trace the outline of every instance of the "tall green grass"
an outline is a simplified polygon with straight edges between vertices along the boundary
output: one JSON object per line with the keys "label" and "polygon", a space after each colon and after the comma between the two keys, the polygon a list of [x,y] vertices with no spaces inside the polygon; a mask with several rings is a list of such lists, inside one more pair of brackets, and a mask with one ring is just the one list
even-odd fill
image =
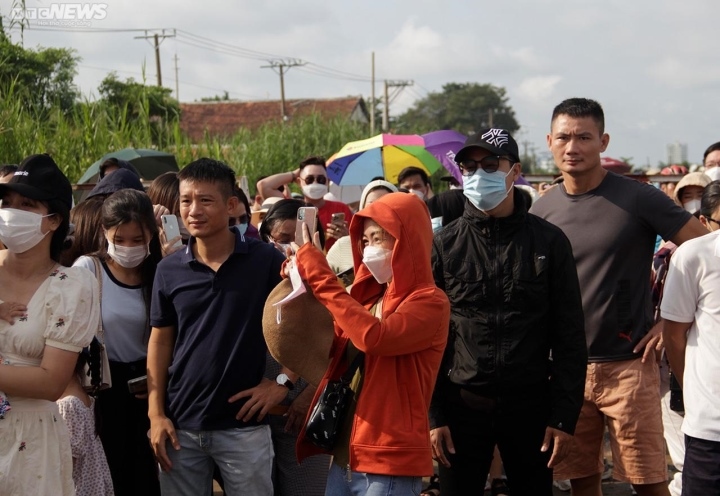
{"label": "tall green grass", "polygon": [[238,175],[247,175],[252,182],[258,177],[292,169],[307,155],[323,155],[328,157],[340,149],[346,142],[368,137],[368,127],[354,123],[345,118],[327,119],[315,114],[285,123],[269,123],[254,131],[242,129],[229,138],[219,138],[206,134],[200,142],[193,143],[181,130],[178,121],[169,122],[148,115],[148,101],[141,102],[141,116],[135,119],[130,118],[128,109],[111,108],[102,102],[82,101],[67,113],[53,107],[48,110],[33,110],[24,105],[21,89],[11,86],[0,90],[0,163],[19,163],[24,157],[36,153],[50,153],[72,183],[76,182],[88,167],[108,152],[128,147],[157,149],[174,153],[181,167],[199,157],[206,156],[223,160],[235,170]]}

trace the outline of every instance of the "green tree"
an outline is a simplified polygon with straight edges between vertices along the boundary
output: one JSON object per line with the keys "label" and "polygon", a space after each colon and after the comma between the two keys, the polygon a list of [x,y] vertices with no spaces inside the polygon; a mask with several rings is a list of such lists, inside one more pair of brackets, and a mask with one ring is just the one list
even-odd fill
{"label": "green tree", "polygon": [[511,134],[521,128],[515,117],[515,112],[509,104],[505,89],[491,84],[467,83],[448,83],[442,86],[442,92],[431,92],[424,98],[415,102],[414,106],[396,119],[394,127],[400,133],[422,133],[442,129],[453,129],[466,134],[472,133],[491,126],[507,129]]}
{"label": "green tree", "polygon": [[53,107],[58,107],[64,111],[68,111],[74,106],[79,94],[73,82],[76,72],[76,66],[80,59],[75,54],[74,50],[65,48],[48,48],[26,49],[18,44],[14,44],[6,34],[0,24],[0,87],[6,89],[12,86],[18,89],[15,96],[20,97],[26,107],[35,111],[46,111]]}
{"label": "green tree", "polygon": [[203,102],[213,102],[226,101],[230,101],[229,92],[224,90],[223,95],[216,95],[212,97],[202,97],[200,101]]}
{"label": "green tree", "polygon": [[103,79],[98,89],[101,99],[110,109],[115,109],[131,120],[142,118],[156,119],[161,118],[167,121],[174,121],[179,117],[180,111],[179,103],[171,96],[172,90],[164,87],[150,86],[137,82],[131,77],[122,82],[114,71]]}

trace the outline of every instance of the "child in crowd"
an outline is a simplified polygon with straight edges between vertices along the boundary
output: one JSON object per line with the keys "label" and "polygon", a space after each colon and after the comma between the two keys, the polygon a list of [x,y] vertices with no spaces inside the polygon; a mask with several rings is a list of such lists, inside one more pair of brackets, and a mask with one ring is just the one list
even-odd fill
{"label": "child in crowd", "polygon": [[89,395],[82,386],[82,381],[86,366],[88,364],[93,384],[97,382],[100,371],[100,347],[96,338],[88,348],[84,349],[79,355],[74,374],[61,397],[57,402],[60,413],[65,420],[70,434],[70,441],[73,463],[72,475],[76,490],[77,496],[113,496],[114,492],[110,472],[100,438],[96,420],[97,416],[94,397]]}

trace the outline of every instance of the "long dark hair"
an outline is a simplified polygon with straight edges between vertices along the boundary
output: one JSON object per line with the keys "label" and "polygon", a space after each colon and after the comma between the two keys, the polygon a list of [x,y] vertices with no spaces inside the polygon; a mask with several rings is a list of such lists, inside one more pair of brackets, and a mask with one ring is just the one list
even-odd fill
{"label": "long dark hair", "polygon": [[70,208],[66,203],[58,199],[53,199],[44,202],[47,206],[48,210],[48,214],[54,214],[60,217],[61,220],[58,228],[53,233],[50,246],[50,255],[51,259],[58,263],[61,263],[62,252],[70,247],[70,243],[66,239],[69,231],[70,217]]}
{"label": "long dark hair", "polygon": [[[161,246],[159,241],[158,230],[151,201],[145,193],[130,189],[123,189],[112,194],[103,202],[102,211],[102,226],[106,231],[123,224],[135,222],[142,228],[150,233],[149,248],[149,256],[140,264],[142,293],[146,308],[146,314],[149,319],[150,304],[153,282],[157,266],[162,258]],[[108,257],[106,243],[98,254],[101,260],[106,261]]]}

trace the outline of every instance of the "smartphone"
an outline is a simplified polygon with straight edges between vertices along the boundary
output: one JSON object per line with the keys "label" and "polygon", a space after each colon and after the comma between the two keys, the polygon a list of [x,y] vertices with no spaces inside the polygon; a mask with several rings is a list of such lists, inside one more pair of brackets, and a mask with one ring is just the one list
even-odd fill
{"label": "smartphone", "polygon": [[145,375],[128,381],[128,389],[131,394],[145,394],[148,392],[147,385],[147,375]]}
{"label": "smartphone", "polygon": [[[165,233],[166,239],[168,241],[176,237],[181,236],[177,216],[173,215],[162,215],[161,218],[162,223],[162,227]],[[180,239],[171,247],[175,248],[182,244],[182,239]]]}
{"label": "smartphone", "polygon": [[345,213],[343,212],[337,212],[332,214],[331,219],[331,223],[336,224],[342,224],[345,220]]}
{"label": "smartphone", "polygon": [[311,241],[316,230],[317,208],[315,207],[299,207],[297,215],[296,231],[295,238],[295,243],[300,246],[304,245],[303,236],[303,223],[307,224],[309,229]]}

